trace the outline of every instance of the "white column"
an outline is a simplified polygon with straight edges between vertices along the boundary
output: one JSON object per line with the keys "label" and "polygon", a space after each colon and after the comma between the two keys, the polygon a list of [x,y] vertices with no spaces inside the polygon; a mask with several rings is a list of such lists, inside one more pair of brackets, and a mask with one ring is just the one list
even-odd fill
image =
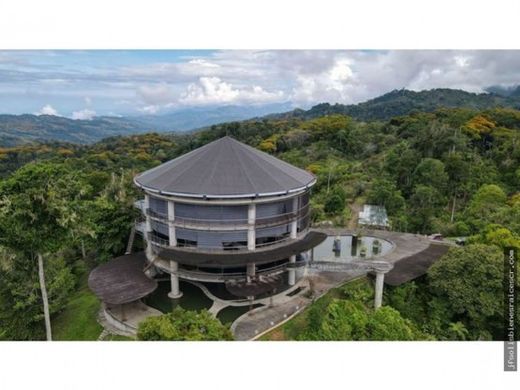
{"label": "white column", "polygon": [[153,258],[152,247],[149,237],[150,234],[152,230],[151,223],[151,219],[148,215],[147,212],[150,206],[150,197],[149,195],[145,193],[144,200],[144,210],[143,210],[145,217],[145,231],[143,235],[145,242],[145,252],[146,256],[149,261],[152,261]]}
{"label": "white column", "polygon": [[255,250],[256,246],[255,222],[256,220],[256,204],[252,203],[253,204],[249,204],[248,213],[248,250]]}
{"label": "white column", "polygon": [[256,267],[255,263],[248,263],[247,266],[247,277],[248,283],[256,274]]}
{"label": "white column", "polygon": [[169,246],[173,247],[177,245],[176,236],[176,234],[174,222],[175,218],[174,203],[173,201],[168,201],[168,219],[169,241]]}
{"label": "white column", "polygon": [[146,223],[145,226],[146,232],[150,232],[152,230],[151,225],[151,220],[147,213],[147,212],[150,207],[150,196],[147,194],[145,194],[144,201],[144,210]]}
{"label": "white column", "polygon": [[[295,276],[296,272],[295,268],[289,268],[288,273],[288,282],[289,286],[291,286],[295,285],[296,280]],[[289,259],[289,264],[293,266],[295,265],[296,261],[296,255],[292,255]]]}
{"label": "white column", "polygon": [[[295,220],[291,222],[291,227],[290,238],[294,239],[297,238],[297,218],[295,217]],[[298,197],[294,197],[296,198],[293,198],[292,211],[292,213],[296,216],[298,212]]]}
{"label": "white column", "polygon": [[383,290],[384,282],[384,274],[385,273],[376,271],[375,292],[374,304],[374,308],[377,309],[382,305]]}
{"label": "white column", "polygon": [[181,297],[182,296],[182,292],[180,292],[179,285],[179,278],[177,274],[178,268],[178,263],[174,261],[170,261],[171,283],[171,290],[169,294],[168,295],[169,298],[176,299]]}

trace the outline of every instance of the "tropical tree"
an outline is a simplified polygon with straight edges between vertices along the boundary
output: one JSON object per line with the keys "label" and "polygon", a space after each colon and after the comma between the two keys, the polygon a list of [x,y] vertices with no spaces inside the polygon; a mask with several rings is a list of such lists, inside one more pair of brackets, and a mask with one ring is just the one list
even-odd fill
{"label": "tropical tree", "polygon": [[326,197],[324,207],[324,211],[329,214],[337,214],[344,210],[346,203],[346,194],[344,190],[339,187],[335,187]]}
{"label": "tropical tree", "polygon": [[[496,327],[500,322],[502,313],[503,289],[503,253],[498,247],[480,244],[474,244],[461,248],[453,248],[430,268],[428,272],[428,280],[432,293],[441,298],[447,303],[452,317],[461,319],[471,331],[477,332],[483,329],[491,329],[491,333],[496,334],[500,332],[500,327]],[[480,336],[474,334],[474,339]]]}
{"label": "tropical tree", "polygon": [[171,313],[148,318],[139,324],[137,336],[139,340],[150,341],[217,341],[234,340],[229,328],[225,326],[216,318],[210,314],[206,309],[199,312],[187,310],[177,306]]}
{"label": "tropical tree", "polygon": [[78,210],[81,198],[85,196],[90,190],[81,179],[81,175],[70,171],[63,164],[41,163],[31,163],[18,170],[9,178],[0,184],[0,245],[4,246],[22,254],[26,258],[37,262],[47,341],[52,339],[48,293],[45,278],[44,255],[55,253],[66,245],[71,239],[71,234],[82,221]]}
{"label": "tropical tree", "polygon": [[[362,301],[350,299],[334,299],[324,308],[317,305],[312,306],[309,312],[309,319],[307,328],[300,338],[306,340],[336,341],[341,340],[411,340],[425,339],[424,335],[417,331],[411,321],[404,319],[397,310],[386,306],[375,310],[368,308]],[[364,293],[360,290],[353,293],[358,294]]]}
{"label": "tropical tree", "polygon": [[498,185],[492,184],[487,184],[479,188],[479,189],[472,198],[465,212],[465,216],[476,232],[484,228],[487,224],[494,223],[500,223],[503,209],[507,208],[507,196],[503,190]]}
{"label": "tropical tree", "polygon": [[394,214],[402,210],[406,202],[394,182],[387,178],[383,178],[375,179],[371,189],[367,195],[367,201],[372,204],[383,206],[386,208],[389,214]]}

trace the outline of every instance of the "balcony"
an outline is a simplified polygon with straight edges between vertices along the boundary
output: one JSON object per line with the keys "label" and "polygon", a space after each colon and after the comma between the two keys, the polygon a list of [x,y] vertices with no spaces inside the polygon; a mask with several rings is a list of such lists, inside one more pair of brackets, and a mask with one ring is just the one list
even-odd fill
{"label": "balcony", "polygon": [[[248,249],[247,244],[240,244],[236,243],[231,246],[214,246],[216,247],[208,246],[199,246],[180,243],[178,242],[176,246],[172,247],[170,244],[169,239],[164,238],[158,235],[154,232],[148,232],[147,239],[155,245],[159,247],[167,249],[170,248],[184,248],[207,252],[219,252],[230,253],[238,251],[247,251]],[[292,239],[287,235],[282,238],[275,241],[268,242],[259,244],[256,244],[256,249],[261,249],[270,246],[281,244]]]}
{"label": "balcony", "polygon": [[[174,226],[188,229],[199,230],[217,231],[238,230],[248,230],[248,219],[225,219],[225,220],[193,218],[176,216],[174,220],[170,221],[167,214],[161,213],[148,208],[144,211],[146,215],[155,220],[166,223],[171,222]],[[272,216],[256,218],[254,228],[265,228],[278,226],[290,223],[296,220],[300,220],[309,216],[310,212],[310,205],[308,204],[296,211]]]}
{"label": "balcony", "polygon": [[307,251],[320,244],[327,237],[325,233],[312,231],[302,234],[296,239],[287,238],[274,242],[262,245],[258,245],[254,251],[249,250],[245,247],[239,247],[234,250],[227,250],[221,247],[217,248],[170,246],[166,240],[153,234],[149,234],[149,239],[155,246],[159,248],[159,256],[166,260],[172,260],[184,264],[204,267],[227,266],[239,266],[246,265],[250,263],[262,264],[282,260]]}
{"label": "balcony", "polygon": [[[224,282],[234,280],[242,280],[246,278],[247,274],[246,272],[208,272],[196,269],[192,270],[185,269],[181,267],[174,273],[184,280],[189,280],[207,282]],[[279,264],[275,266],[255,271],[257,276],[269,276],[283,273],[287,268],[287,263]],[[154,265],[166,272],[171,273],[169,262],[161,259],[154,261]]]}

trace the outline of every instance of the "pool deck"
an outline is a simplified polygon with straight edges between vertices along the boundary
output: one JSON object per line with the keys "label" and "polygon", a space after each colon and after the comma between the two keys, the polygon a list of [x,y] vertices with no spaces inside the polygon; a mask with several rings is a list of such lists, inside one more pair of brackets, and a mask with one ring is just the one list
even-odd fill
{"label": "pool deck", "polygon": [[[282,297],[277,296],[274,302],[274,306],[267,306],[255,309],[239,317],[232,325],[232,330],[236,340],[255,340],[299,313],[316,299],[323,295],[331,289],[359,277],[368,275],[365,271],[357,270],[341,272],[322,271],[310,268],[306,277],[302,278],[298,284],[303,290],[291,297],[286,295]],[[430,266],[448,250],[451,244],[444,242],[431,241],[427,236],[389,231],[359,229],[353,230],[342,228],[328,228],[326,229],[315,229],[330,236],[357,235],[374,237],[390,241],[393,245],[392,250],[377,259],[391,262],[395,267],[385,276],[385,283],[392,285],[398,285],[425,274]],[[311,284],[314,292],[313,298],[308,297]]]}

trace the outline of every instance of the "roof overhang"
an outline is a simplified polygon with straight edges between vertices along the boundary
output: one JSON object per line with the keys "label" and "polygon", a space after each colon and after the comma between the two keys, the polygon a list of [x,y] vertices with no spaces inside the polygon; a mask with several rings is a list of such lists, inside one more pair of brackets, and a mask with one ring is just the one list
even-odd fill
{"label": "roof overhang", "polygon": [[139,176],[135,176],[133,181],[137,187],[149,192],[166,196],[171,196],[183,198],[202,199],[242,199],[261,198],[278,196],[287,195],[304,191],[309,189],[316,184],[317,180],[316,177],[306,185],[285,191],[262,193],[234,194],[204,194],[188,193],[164,191],[141,184],[138,180]]}
{"label": "roof overhang", "polygon": [[115,305],[127,303],[140,299],[154,291],[157,287],[157,281],[147,277],[143,270],[147,259],[143,251],[135,254],[126,255],[113,259],[108,262],[97,267],[90,273],[88,281],[88,286],[98,298],[106,303]]}

